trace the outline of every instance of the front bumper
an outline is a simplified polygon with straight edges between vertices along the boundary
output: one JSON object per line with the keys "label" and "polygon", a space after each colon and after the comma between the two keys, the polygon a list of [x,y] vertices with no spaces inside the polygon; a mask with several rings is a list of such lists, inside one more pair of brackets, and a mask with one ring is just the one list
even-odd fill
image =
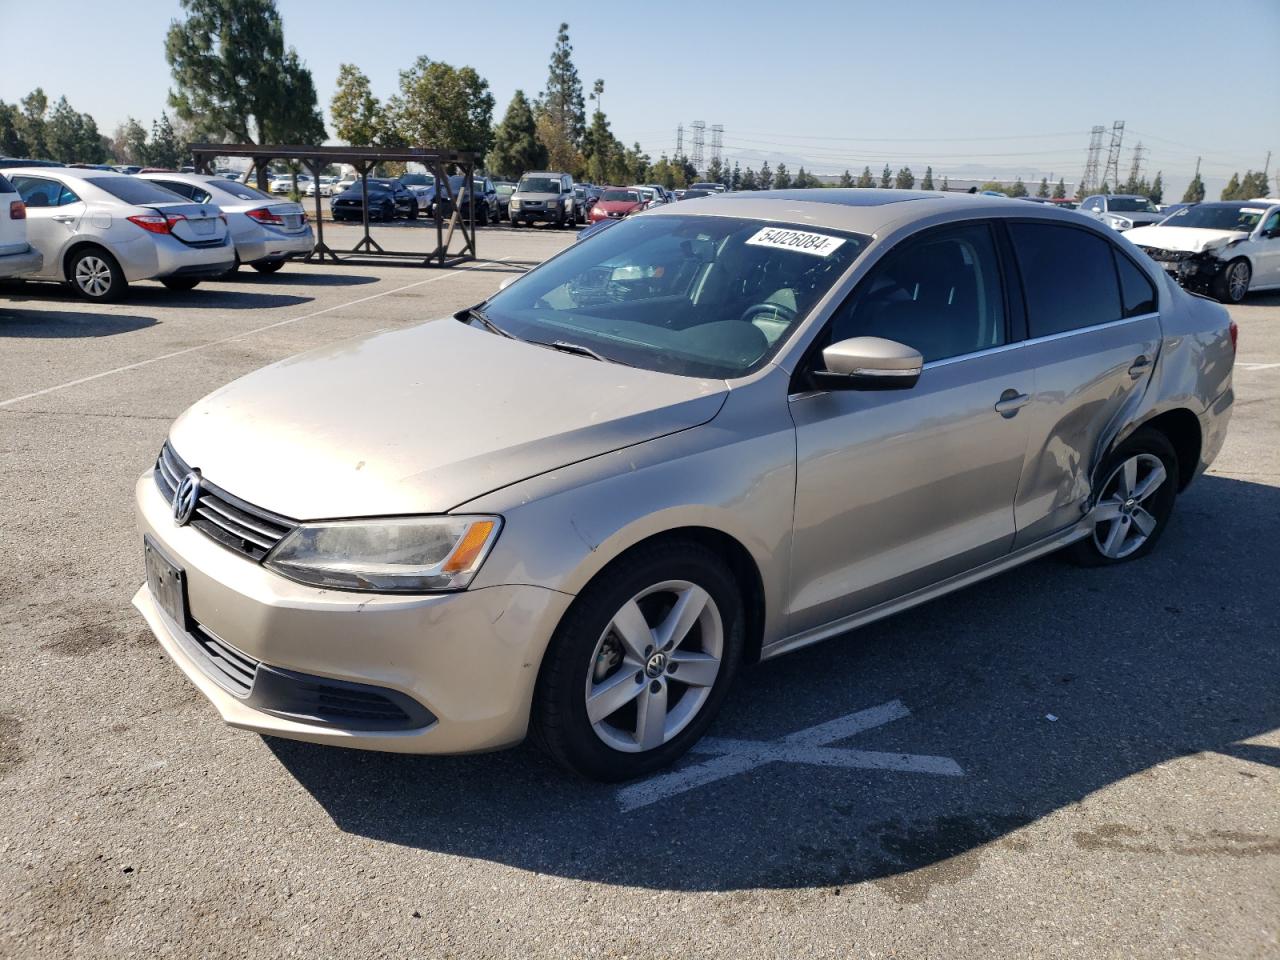
{"label": "front bumper", "polygon": [[415,596],[372,595],[320,589],[294,583],[224,548],[191,526],[176,527],[149,471],[137,482],[136,502],[139,525],[186,574],[189,615],[205,629],[273,674],[296,674],[389,690],[412,701],[434,720],[412,729],[370,730],[359,725],[305,721],[254,707],[273,705],[254,692],[242,697],[229,692],[199,653],[197,639],[164,615],[145,584],[133,600],[168,654],[230,725],[270,735],[348,747],[412,753],[457,753],[494,749],[519,742],[526,733],[536,675],[548,640],[573,597],[533,586],[497,586],[450,594]]}
{"label": "front bumper", "polygon": [[43,267],[44,260],[41,252],[32,247],[28,247],[26,251],[0,256],[0,279],[18,278],[32,275],[40,272]]}

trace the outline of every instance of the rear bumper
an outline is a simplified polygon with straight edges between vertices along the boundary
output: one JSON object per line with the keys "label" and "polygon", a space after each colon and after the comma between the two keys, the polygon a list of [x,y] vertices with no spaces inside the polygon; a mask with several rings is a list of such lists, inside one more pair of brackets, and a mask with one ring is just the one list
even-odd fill
{"label": "rear bumper", "polygon": [[1220,452],[1226,438],[1234,401],[1234,391],[1229,386],[1199,417],[1202,437],[1200,461],[1197,467],[1196,476],[1206,471]]}
{"label": "rear bumper", "polygon": [[0,279],[19,278],[40,272],[43,267],[44,259],[40,251],[28,246],[27,251],[0,256]]}
{"label": "rear bumper", "polygon": [[141,235],[124,244],[116,244],[109,247],[130,281],[179,277],[213,278],[233,267],[235,252],[228,232],[222,244],[205,247],[190,246],[171,236],[147,234],[139,230]]}
{"label": "rear bumper", "polygon": [[308,227],[305,231],[294,234],[281,233],[265,228],[260,229],[255,235],[235,238],[235,251],[241,262],[245,264],[303,257],[313,250],[315,243],[314,232]]}

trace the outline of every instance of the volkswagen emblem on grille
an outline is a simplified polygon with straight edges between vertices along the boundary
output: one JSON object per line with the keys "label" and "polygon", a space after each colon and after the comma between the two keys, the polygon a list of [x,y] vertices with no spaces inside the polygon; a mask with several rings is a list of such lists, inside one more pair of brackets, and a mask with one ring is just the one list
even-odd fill
{"label": "volkswagen emblem on grille", "polygon": [[191,471],[184,476],[175,490],[172,501],[172,514],[176,525],[181,526],[188,523],[195,510],[199,498],[201,479],[198,471]]}

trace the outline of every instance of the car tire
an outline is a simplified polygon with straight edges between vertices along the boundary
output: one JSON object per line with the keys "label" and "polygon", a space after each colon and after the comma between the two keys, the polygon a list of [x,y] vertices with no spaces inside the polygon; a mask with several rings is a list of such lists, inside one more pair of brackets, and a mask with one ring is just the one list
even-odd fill
{"label": "car tire", "polygon": [[127,282],[117,261],[110,253],[99,247],[85,247],[75,252],[67,263],[66,278],[78,296],[92,302],[115,302],[123,296],[127,287]]}
{"label": "car tire", "polygon": [[481,204],[478,210],[478,216],[476,225],[480,227],[484,227],[488,225],[490,219],[487,204]]}
{"label": "car tire", "polygon": [[281,270],[286,261],[284,260],[271,260],[252,264],[254,270],[260,273],[267,274],[271,274]]}
{"label": "car tire", "polygon": [[1138,559],[1149,553],[1163,534],[1172,514],[1180,482],[1177,455],[1168,438],[1158,430],[1143,427],[1111,453],[1098,475],[1101,479],[1096,502],[1090,513],[1091,534],[1068,547],[1068,557],[1081,566],[1106,566]]}
{"label": "car tire", "polygon": [[222,274],[217,278],[221,280],[229,280],[234,278],[242,265],[242,263],[237,253],[234,258],[233,264]]}
{"label": "car tire", "polygon": [[510,222],[513,229],[518,228],[522,225],[520,219],[512,218]]}
{"label": "car tire", "polygon": [[1229,262],[1212,281],[1210,291],[1215,299],[1225,304],[1240,304],[1247,294],[1251,278],[1251,267],[1248,260],[1242,257]]}
{"label": "car tire", "polygon": [[407,217],[408,221],[417,221],[419,214],[419,210],[418,205],[415,201],[411,203]]}
{"label": "car tire", "polygon": [[170,277],[161,279],[161,283],[168,289],[177,292],[183,292],[192,290],[199,284],[200,280],[196,278],[184,277]]}
{"label": "car tire", "polygon": [[[639,777],[674,762],[700,738],[715,717],[733,681],[744,647],[745,621],[742,595],[733,573],[719,554],[698,540],[679,538],[642,545],[615,561],[583,590],[562,619],[544,656],[535,691],[531,723],[533,740],[560,764],[585,777],[610,783]],[[662,644],[664,626],[675,636]],[[623,640],[622,623],[630,640]]]}

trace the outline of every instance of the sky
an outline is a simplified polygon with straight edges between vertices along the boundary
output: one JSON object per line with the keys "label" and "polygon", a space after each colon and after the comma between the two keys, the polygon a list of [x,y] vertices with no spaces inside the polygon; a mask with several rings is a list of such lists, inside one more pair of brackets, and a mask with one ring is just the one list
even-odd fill
{"label": "sky", "polygon": [[[340,63],[354,62],[367,74],[380,98],[395,93],[399,72],[421,56],[476,68],[492,86],[496,123],[517,88],[532,96],[542,89],[559,21],[569,22],[575,61],[587,92],[596,78],[605,80],[603,107],[619,139],[639,142],[652,157],[674,152],[677,124],[684,122],[686,152],[692,151],[691,121],[713,124],[723,124],[724,159],[759,168],[762,159],[823,173],[909,165],[919,178],[929,164],[937,177],[1064,177],[1070,185],[1083,171],[1091,126],[1106,125],[1105,152],[1113,120],[1125,120],[1120,179],[1127,177],[1135,143],[1143,143],[1143,174],[1163,171],[1167,198],[1179,199],[1199,156],[1210,198],[1234,171],[1262,168],[1270,149],[1272,181],[1280,162],[1280,0],[1053,0],[919,0],[906,6],[879,0],[811,0],[796,7],[754,0],[706,6],[651,0],[641,8],[599,2],[537,3],[491,0],[476,7],[390,0],[277,0],[287,40],[311,68],[325,114]],[[14,103],[37,85],[93,116],[108,135],[128,115],[149,123],[163,109],[171,78],[163,53],[164,34],[181,10],[178,0],[132,0],[105,8],[88,0],[0,1],[0,99]],[[59,30],[53,43],[32,43],[54,23],[79,23],[88,29]]]}

